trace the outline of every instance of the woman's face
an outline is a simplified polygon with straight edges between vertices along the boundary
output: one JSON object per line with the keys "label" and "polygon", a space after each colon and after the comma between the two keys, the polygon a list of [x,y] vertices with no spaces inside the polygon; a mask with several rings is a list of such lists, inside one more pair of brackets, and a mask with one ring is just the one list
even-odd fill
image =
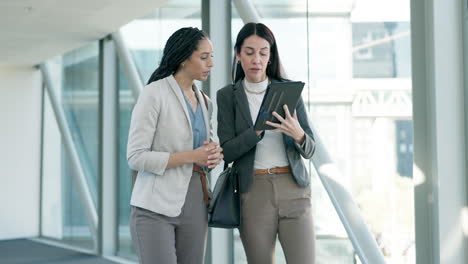
{"label": "woman's face", "polygon": [[195,80],[204,81],[208,78],[211,68],[214,66],[213,61],[213,49],[211,41],[207,39],[203,39],[199,41],[198,47],[187,60],[182,63],[181,68],[190,78]]}
{"label": "woman's face", "polygon": [[266,71],[270,57],[270,45],[268,41],[256,35],[252,35],[244,40],[240,52],[236,54],[237,59],[240,63],[245,74],[246,80],[253,83],[257,83],[265,80],[267,76],[266,75]]}

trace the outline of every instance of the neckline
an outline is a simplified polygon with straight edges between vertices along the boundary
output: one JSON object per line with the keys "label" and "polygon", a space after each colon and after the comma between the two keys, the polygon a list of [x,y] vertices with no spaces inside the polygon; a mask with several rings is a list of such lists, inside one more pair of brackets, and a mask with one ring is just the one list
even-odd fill
{"label": "neckline", "polygon": [[[245,78],[242,82],[243,87],[245,91],[251,94],[257,94],[257,95],[265,93],[265,92],[267,89],[270,82],[268,76],[265,80],[257,83],[252,83],[248,81]],[[261,90],[255,90],[259,88],[264,88]]]}
{"label": "neckline", "polygon": [[[182,95],[186,104],[187,108],[189,108],[192,113],[195,114],[198,112],[198,109],[200,106],[201,108],[199,99],[195,90],[193,90],[195,98],[197,103],[195,110],[194,111],[186,95],[185,94],[184,89],[183,89],[179,87],[182,93]],[[193,89],[193,85],[192,88]]]}

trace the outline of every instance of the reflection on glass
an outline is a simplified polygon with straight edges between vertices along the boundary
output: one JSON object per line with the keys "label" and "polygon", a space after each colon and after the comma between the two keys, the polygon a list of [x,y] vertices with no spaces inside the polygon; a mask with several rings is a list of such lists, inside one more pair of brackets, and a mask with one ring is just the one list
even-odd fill
{"label": "reflection on glass", "polygon": [[134,172],[132,172],[128,166],[126,156],[126,149],[132,109],[134,104],[134,99],[129,87],[128,81],[122,71],[122,68],[119,63],[119,80],[118,84],[119,90],[119,151],[118,156],[119,168],[118,201],[118,234],[119,238],[118,249],[118,253],[120,256],[136,260],[136,254],[132,244],[129,225],[130,213],[130,200],[133,184],[132,180],[134,176]]}
{"label": "reflection on glass", "polygon": [[411,63],[409,37],[410,33],[410,26],[409,22],[357,22],[352,24],[353,38],[353,76],[356,78],[411,78]]}
{"label": "reflection on glass", "polygon": [[[189,26],[201,28],[201,1],[177,0],[169,0],[160,8],[154,10],[144,18],[135,20],[121,28],[124,40],[130,50],[142,80],[145,84],[160,61],[165,43],[171,34],[180,28]],[[119,69],[119,183],[118,206],[118,233],[119,237],[118,248],[118,255],[132,259],[136,259],[135,252],[132,246],[129,227],[130,209],[130,199],[132,187],[132,182],[133,172],[128,168],[126,156],[126,149],[131,115],[131,111],[135,102],[130,91],[128,83],[122,71]],[[202,88],[201,84],[197,83],[198,88]]]}
{"label": "reflection on glass", "polygon": [[[95,206],[99,205],[97,192],[99,160],[99,102],[98,75],[99,71],[98,62],[98,44],[94,43],[68,53],[61,57],[53,60],[51,68],[54,82],[57,89],[56,93],[59,105],[65,113],[66,125],[71,132],[72,139],[79,157],[81,165],[85,173],[86,181]],[[83,248],[94,249],[94,243],[79,193],[79,189],[73,165],[64,145],[48,97],[46,96],[44,115],[44,150],[43,155],[42,226],[43,236],[64,241],[69,244]]]}
{"label": "reflection on glass", "polygon": [[[288,78],[306,82],[303,98],[309,108],[309,117],[326,146],[328,151],[343,175],[340,182],[351,191],[387,262],[391,264],[408,264],[415,263],[412,172],[413,146],[412,117],[409,0],[322,0],[318,1],[304,0],[289,1],[283,0],[251,0],[261,17],[261,21],[271,28],[278,42],[279,53]],[[355,263],[355,252],[329,199],[316,175],[311,163],[313,208],[317,237],[317,263]],[[238,264],[246,262],[240,239],[235,232],[235,260]],[[233,43],[242,23],[234,5],[232,11],[232,35]],[[276,263],[285,263],[279,243],[276,248]]]}
{"label": "reflection on glass", "polygon": [[142,19],[135,20],[126,25],[121,28],[125,43],[130,50],[132,54],[143,81],[145,85],[154,70],[158,65],[161,59],[164,46],[170,35],[180,28],[185,27],[196,27],[201,28],[201,1],[179,0],[168,0],[162,8],[158,8]]}

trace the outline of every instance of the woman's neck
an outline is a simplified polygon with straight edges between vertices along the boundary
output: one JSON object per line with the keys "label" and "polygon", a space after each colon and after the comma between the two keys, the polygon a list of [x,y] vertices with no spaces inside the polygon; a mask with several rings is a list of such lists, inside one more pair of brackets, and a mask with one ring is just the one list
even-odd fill
{"label": "woman's neck", "polygon": [[250,83],[260,83],[266,80],[267,78],[268,80],[268,76],[266,75],[262,77],[263,78],[253,80],[251,79],[247,76],[244,77],[245,80]]}
{"label": "woman's neck", "polygon": [[178,72],[174,74],[174,77],[180,88],[181,88],[185,91],[189,91],[193,89],[192,88],[194,80],[186,76],[180,72]]}
{"label": "woman's neck", "polygon": [[253,82],[246,78],[244,80],[249,84],[255,86],[261,85],[267,83],[268,83],[268,77],[266,77],[266,78],[262,80],[257,82]]}

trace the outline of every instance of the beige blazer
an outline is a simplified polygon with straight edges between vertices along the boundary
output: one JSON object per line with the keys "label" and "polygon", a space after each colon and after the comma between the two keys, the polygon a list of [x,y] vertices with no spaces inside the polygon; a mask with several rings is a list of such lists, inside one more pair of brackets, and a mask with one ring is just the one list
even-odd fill
{"label": "beige blazer", "polygon": [[[131,205],[143,208],[161,214],[172,217],[178,216],[183,206],[191,177],[193,164],[187,164],[170,169],[166,169],[170,153],[193,150],[193,138],[190,117],[181,89],[172,75],[145,86],[137,101],[132,113],[127,149],[127,158],[130,168],[138,172],[131,198]],[[198,99],[201,105],[207,133],[207,138],[211,138],[210,118],[212,111],[212,105],[207,97],[209,109],[206,109],[205,102],[199,90],[195,88]]]}

